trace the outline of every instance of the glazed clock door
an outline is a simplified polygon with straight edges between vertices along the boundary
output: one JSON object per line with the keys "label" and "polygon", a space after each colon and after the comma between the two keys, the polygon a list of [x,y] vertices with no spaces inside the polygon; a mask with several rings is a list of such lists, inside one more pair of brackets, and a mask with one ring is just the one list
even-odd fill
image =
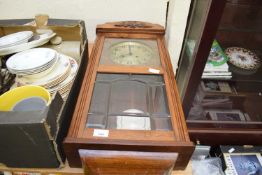
{"label": "glazed clock door", "polygon": [[159,75],[124,74],[114,74],[98,73],[96,79],[87,121],[86,127],[90,128],[109,129],[145,130],[172,130],[171,120],[167,100],[166,92],[163,77]]}

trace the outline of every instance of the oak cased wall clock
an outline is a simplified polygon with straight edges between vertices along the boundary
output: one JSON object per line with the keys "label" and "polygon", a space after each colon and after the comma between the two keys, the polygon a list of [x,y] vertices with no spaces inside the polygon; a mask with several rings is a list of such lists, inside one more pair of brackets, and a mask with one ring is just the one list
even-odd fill
{"label": "oak cased wall clock", "polygon": [[173,72],[171,63],[165,43],[164,37],[165,31],[163,27],[159,25],[141,22],[122,22],[108,23],[97,26],[97,37],[89,61],[87,70],[85,74],[80,93],[73,116],[69,132],[64,142],[64,147],[70,167],[80,167],[82,162],[84,167],[90,172],[99,174],[95,167],[100,165],[99,172],[108,173],[122,173],[126,170],[130,171],[139,172],[146,170],[154,174],[160,174],[168,169],[184,169],[188,162],[194,149],[194,145],[189,138]]}

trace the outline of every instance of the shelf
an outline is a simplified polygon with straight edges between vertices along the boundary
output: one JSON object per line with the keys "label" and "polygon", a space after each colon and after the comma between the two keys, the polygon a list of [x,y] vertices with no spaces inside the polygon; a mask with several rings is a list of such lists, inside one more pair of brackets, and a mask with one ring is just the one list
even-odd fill
{"label": "shelf", "polygon": [[236,131],[240,129],[242,131],[244,127],[246,130],[253,131],[251,130],[255,131],[258,129],[256,128],[261,128],[262,124],[261,122],[245,122],[227,121],[221,121],[203,120],[187,120],[187,124],[189,128],[193,129],[194,128],[210,129],[214,129],[218,131],[220,130],[224,130],[228,129]]}
{"label": "shelf", "polygon": [[[248,75],[243,75],[235,73],[232,71],[231,70],[232,74],[232,78],[230,79],[213,79],[219,81],[236,82],[240,82],[247,83],[251,82],[256,83],[261,83],[262,86],[262,64],[261,66],[257,71],[252,74]],[[213,80],[210,78],[203,78],[201,79],[208,80]]]}

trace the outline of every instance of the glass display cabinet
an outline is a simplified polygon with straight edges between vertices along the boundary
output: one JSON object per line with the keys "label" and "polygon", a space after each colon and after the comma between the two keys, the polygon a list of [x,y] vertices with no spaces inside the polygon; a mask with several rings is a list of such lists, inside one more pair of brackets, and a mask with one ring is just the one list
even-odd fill
{"label": "glass display cabinet", "polygon": [[189,160],[194,149],[194,145],[189,138],[183,113],[169,56],[165,44],[164,36],[165,32],[164,27],[154,24],[139,22],[115,22],[97,26],[97,38],[92,51],[82,85],[80,93],[74,113],[69,132],[64,142],[65,153],[67,154],[69,165],[75,167],[83,165],[89,172],[101,174],[137,174],[164,174],[170,172],[173,168],[177,169],[181,169],[185,168]]}
{"label": "glass display cabinet", "polygon": [[192,3],[191,13],[179,66],[176,76],[179,92],[181,96],[190,136],[193,141],[203,144],[217,145],[222,144],[262,144],[262,68],[261,64],[262,58],[262,1],[258,0],[194,0]]}

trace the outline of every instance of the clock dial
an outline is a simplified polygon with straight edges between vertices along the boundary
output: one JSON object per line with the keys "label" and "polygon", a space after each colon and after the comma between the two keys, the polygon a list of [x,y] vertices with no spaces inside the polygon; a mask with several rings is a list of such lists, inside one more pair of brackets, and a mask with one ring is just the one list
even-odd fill
{"label": "clock dial", "polygon": [[125,65],[141,65],[148,62],[149,60],[153,58],[153,52],[152,48],[140,42],[129,41],[127,42],[121,42],[114,45],[109,48],[110,58],[114,63]]}

